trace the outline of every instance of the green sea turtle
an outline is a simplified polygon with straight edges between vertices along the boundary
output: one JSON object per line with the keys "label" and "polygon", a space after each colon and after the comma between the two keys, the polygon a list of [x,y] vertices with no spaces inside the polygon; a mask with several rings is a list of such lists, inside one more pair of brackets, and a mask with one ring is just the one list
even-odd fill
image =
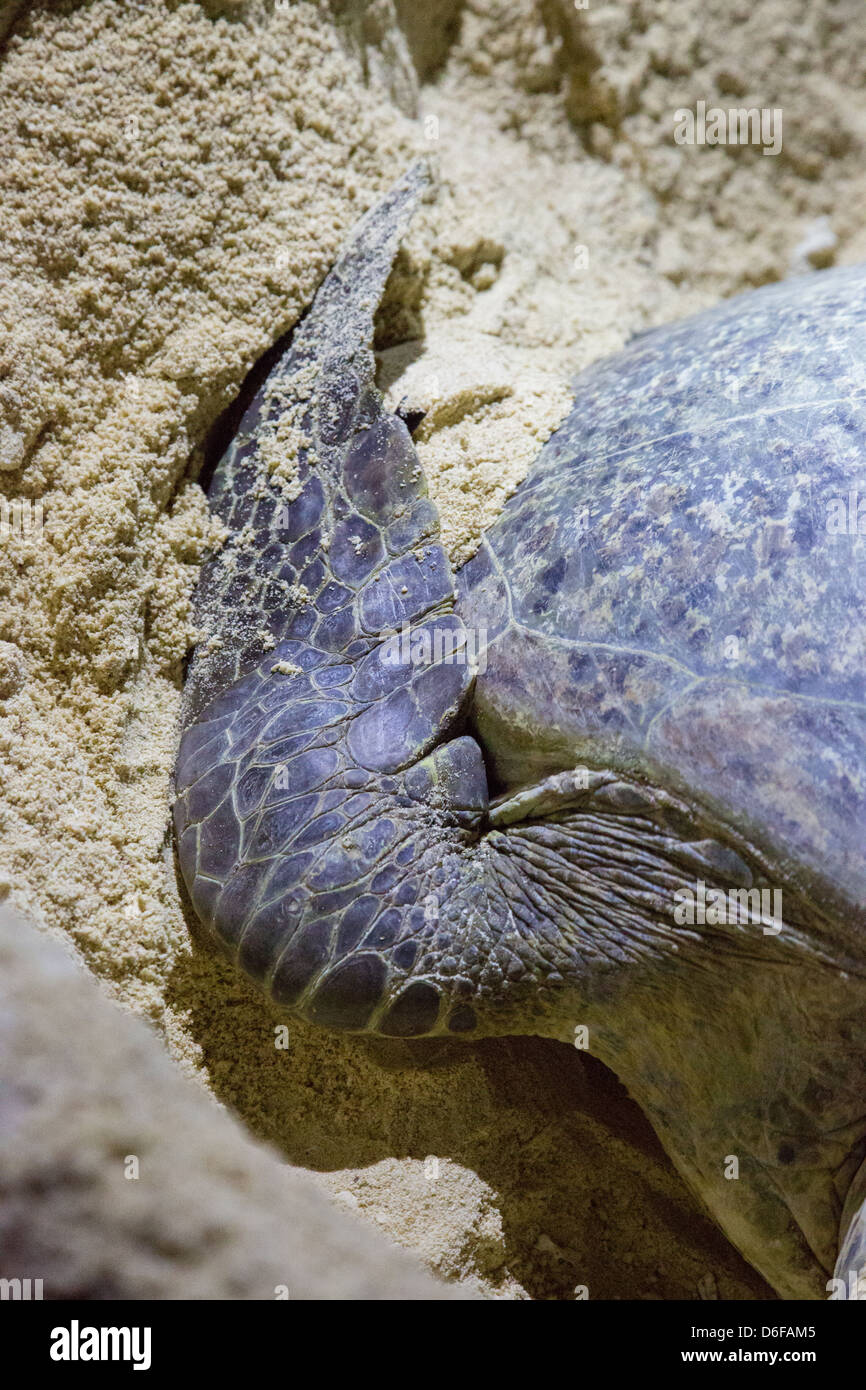
{"label": "green sea turtle", "polygon": [[[274,1002],[326,1027],[401,1037],[535,1033],[584,1045],[617,1073],[649,1117],[677,1166],[732,1240],[784,1297],[824,1297],[835,1266],[841,1294],[866,1262],[866,884],[865,525],[858,517],[866,437],[866,269],[837,270],[761,289],[688,321],[646,334],[577,379],[575,406],[455,582],[406,423],[384,410],[374,383],[373,320],[398,243],[426,179],[415,167],[359,225],[288,345],[254,395],[210,485],[211,502],[231,534],[201,575],[197,617],[204,634],[188,670],[175,813],[179,861],[197,915]],[[272,466],[288,452],[298,459],[294,488]]]}

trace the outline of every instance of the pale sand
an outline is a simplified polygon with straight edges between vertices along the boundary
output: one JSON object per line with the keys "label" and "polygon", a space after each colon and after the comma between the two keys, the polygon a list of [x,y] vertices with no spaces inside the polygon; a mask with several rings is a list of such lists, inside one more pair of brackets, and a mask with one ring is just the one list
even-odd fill
{"label": "pale sand", "polygon": [[[0,543],[0,893],[73,948],[119,1003],[152,1020],[180,1065],[285,1154],[426,1259],[436,1271],[504,1297],[630,1297],[765,1296],[765,1288],[694,1205],[643,1122],[609,1074],[566,1048],[529,1039],[404,1050],[331,1037],[293,1021],[289,1051],[274,1049],[276,1015],[192,937],[179,903],[169,836],[169,782],[176,748],[181,661],[190,639],[189,598],[209,535],[206,505],[188,464],[255,359],[297,320],[350,226],[420,149],[438,161],[442,188],[410,231],[382,318],[382,387],[429,409],[418,442],[454,560],[465,558],[567,408],[572,372],[641,330],[798,267],[866,258],[866,18],[859,0],[770,0],[758,6],[695,1],[574,8],[569,0],[399,4],[422,77],[419,120],[409,120],[416,81],[386,0],[353,27],[345,4],[339,36],[325,6],[246,3],[131,7],[100,0],[19,19],[0,66],[0,145],[5,155],[0,231],[0,487],[7,496],[43,500],[45,535]],[[783,107],[784,153],[675,146],[672,111],[696,102]]]}

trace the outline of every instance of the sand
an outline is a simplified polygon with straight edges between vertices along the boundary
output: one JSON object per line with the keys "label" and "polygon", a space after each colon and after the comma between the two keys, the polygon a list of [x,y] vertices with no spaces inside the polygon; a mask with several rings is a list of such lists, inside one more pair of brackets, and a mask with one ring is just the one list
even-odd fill
{"label": "sand", "polygon": [[178,1073],[154,1031],[107,1000],[95,978],[77,967],[60,945],[1,905],[0,910],[0,975],[4,982],[0,1058],[3,1080],[3,1141],[0,1150],[0,1279],[22,1281],[24,1299],[36,1280],[45,1300],[434,1300],[474,1297],[470,1286],[435,1279],[415,1254],[400,1249],[370,1222],[349,1213],[304,1172],[287,1164],[279,1153],[251,1140],[245,1126],[212,1102],[207,1091]]}
{"label": "sand", "polygon": [[[428,410],[417,440],[453,559],[464,560],[568,407],[572,373],[641,330],[794,271],[866,258],[866,18],[858,1],[620,3],[579,10],[566,0],[438,0],[429,4],[377,4],[151,3],[23,6],[0,60],[0,147],[5,151],[0,229],[0,494],[31,506],[32,525],[0,541],[0,895],[64,942],[114,1001],[152,1023],[180,1068],[323,1186],[423,1256],[438,1274],[505,1298],[638,1297],[768,1297],[768,1291],[696,1207],[616,1080],[586,1057],[537,1039],[404,1048],[331,1037],[292,1021],[288,1050],[274,1049],[275,1015],[202,944],[180,905],[168,823],[183,657],[192,637],[189,598],[212,531],[196,475],[206,434],[257,358],[299,318],[350,226],[420,150],[438,168],[439,194],[411,228],[380,315],[381,383],[388,396]],[[698,101],[783,108],[784,150],[678,147],[672,139],[674,109]]]}

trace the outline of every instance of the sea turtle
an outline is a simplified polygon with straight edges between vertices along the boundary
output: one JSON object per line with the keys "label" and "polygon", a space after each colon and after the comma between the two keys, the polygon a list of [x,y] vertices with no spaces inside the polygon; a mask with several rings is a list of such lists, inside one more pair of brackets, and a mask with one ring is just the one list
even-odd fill
{"label": "sea turtle", "polygon": [[359,225],[286,348],[252,397],[209,488],[229,540],[204,567],[197,601],[202,637],[188,669],[175,810],[179,862],[196,913],[274,1002],[327,1027],[399,1037],[535,1033],[585,1046],[617,1073],[646,1112],[679,1169],[732,1240],[783,1297],[825,1297],[838,1253],[839,1296],[866,1262],[866,733],[864,624],[866,500],[860,504],[866,437],[866,267],[829,271],[756,290],[687,321],[647,333],[578,377],[573,408],[456,581],[438,537],[438,522],[406,423],[384,409],[374,383],[373,320],[404,227],[426,183],[415,166]]}

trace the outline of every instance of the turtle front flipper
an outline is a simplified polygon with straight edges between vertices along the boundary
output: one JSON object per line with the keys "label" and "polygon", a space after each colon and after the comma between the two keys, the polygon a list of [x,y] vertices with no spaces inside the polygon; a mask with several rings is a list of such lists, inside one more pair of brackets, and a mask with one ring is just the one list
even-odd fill
{"label": "turtle front flipper", "polygon": [[[310,312],[252,400],[214,477],[209,498],[230,536],[203,571],[196,600],[202,634],[188,671],[174,813],[180,866],[196,911],[238,963],[276,1002],[326,1026],[401,1036],[536,1032],[569,1039],[586,1015],[592,983],[604,1028],[612,977],[670,938],[665,898],[693,870],[728,871],[728,862],[705,861],[700,826],[687,868],[682,868],[684,814],[663,791],[634,786],[613,773],[594,772],[578,787],[568,773],[488,807],[487,773],[480,746],[467,730],[477,665],[500,620],[494,599],[485,610],[494,626],[466,629],[455,609],[454,578],[439,539],[438,519],[406,425],[384,411],[374,383],[373,320],[402,231],[424,187],[424,172],[415,167],[362,222],[316,296]],[[297,481],[287,488],[280,471],[287,456],[297,460]]]}
{"label": "turtle front flipper", "polygon": [[[426,183],[423,167],[416,165],[365,219],[317,294],[313,307],[247,410],[209,490],[213,508],[229,529],[228,542],[204,570],[197,597],[197,622],[206,635],[190,661],[174,810],[180,865],[197,913],[273,1000],[330,1026],[403,1035],[472,1028],[477,1018],[464,999],[471,989],[461,951],[472,955],[470,902],[484,895],[483,877],[465,853],[478,840],[487,804],[487,780],[479,747],[460,727],[474,677],[446,554],[438,540],[438,519],[405,424],[383,411],[374,383],[373,320],[399,239]],[[299,485],[288,495],[272,464],[287,426],[297,448]],[[458,916],[465,941],[454,939]]]}

